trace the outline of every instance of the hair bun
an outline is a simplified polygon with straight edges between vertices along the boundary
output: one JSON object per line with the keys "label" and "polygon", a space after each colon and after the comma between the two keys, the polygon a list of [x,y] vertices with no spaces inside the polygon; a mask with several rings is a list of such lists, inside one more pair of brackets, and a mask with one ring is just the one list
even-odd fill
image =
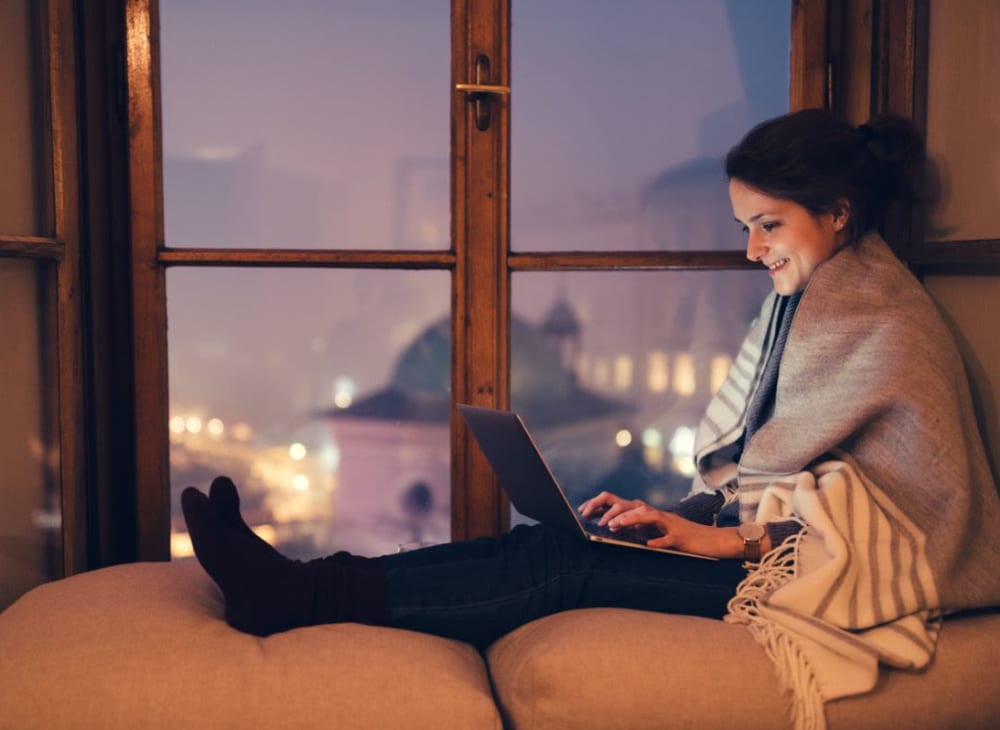
{"label": "hair bun", "polygon": [[869,150],[875,158],[881,170],[881,194],[890,199],[913,202],[922,199],[920,181],[925,152],[922,136],[912,121],[899,115],[888,113],[874,115],[868,122],[857,127]]}
{"label": "hair bun", "polygon": [[921,163],[924,153],[923,138],[911,120],[899,115],[886,113],[874,116],[866,123],[856,128],[870,149],[877,157],[890,164],[912,165]]}

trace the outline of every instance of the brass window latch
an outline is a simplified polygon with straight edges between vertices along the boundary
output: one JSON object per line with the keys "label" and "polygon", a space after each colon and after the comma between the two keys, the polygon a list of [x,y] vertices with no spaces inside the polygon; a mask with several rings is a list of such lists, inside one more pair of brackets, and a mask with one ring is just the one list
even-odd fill
{"label": "brass window latch", "polygon": [[481,53],[476,59],[475,68],[475,83],[455,83],[455,89],[468,95],[468,100],[474,104],[474,111],[476,126],[481,131],[485,131],[489,128],[491,120],[491,103],[497,97],[509,96],[511,92],[511,87],[504,85],[491,84],[486,82],[489,76],[490,68],[489,59]]}

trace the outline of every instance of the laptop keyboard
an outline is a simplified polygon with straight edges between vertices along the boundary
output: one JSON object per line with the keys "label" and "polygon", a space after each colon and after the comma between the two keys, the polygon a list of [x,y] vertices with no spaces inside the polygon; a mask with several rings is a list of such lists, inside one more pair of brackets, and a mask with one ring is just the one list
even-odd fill
{"label": "laptop keyboard", "polygon": [[614,530],[610,529],[607,525],[601,526],[597,519],[583,519],[582,523],[585,530],[592,535],[645,545],[648,540],[663,536],[663,532],[654,525],[645,524]]}

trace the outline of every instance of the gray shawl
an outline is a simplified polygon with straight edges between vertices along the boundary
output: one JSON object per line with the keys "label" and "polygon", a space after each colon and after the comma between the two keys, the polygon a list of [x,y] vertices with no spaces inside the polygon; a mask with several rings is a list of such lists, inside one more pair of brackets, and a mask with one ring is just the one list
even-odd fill
{"label": "gray shawl", "polygon": [[794,691],[797,727],[824,727],[823,700],[869,691],[875,684],[879,663],[915,670],[932,658],[940,618],[948,612],[1000,604],[1000,504],[973,414],[965,369],[934,303],[878,235],[869,234],[818,266],[801,297],[780,363],[773,415],[747,442],[735,464],[749,403],[774,340],[774,294],[768,297],[725,382],[709,406],[696,438],[697,487],[723,490],[740,503],[741,520],[771,521],[798,518],[806,528],[755,566],[731,603],[727,621],[745,623],[777,664],[780,678]]}

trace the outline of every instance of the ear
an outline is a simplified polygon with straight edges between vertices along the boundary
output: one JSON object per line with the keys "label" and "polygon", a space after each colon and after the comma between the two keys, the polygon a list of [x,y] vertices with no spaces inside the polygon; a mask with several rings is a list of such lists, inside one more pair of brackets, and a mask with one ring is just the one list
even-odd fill
{"label": "ear", "polygon": [[834,230],[839,232],[845,228],[850,219],[850,205],[847,199],[843,198],[838,201],[838,207],[833,213],[833,220]]}

